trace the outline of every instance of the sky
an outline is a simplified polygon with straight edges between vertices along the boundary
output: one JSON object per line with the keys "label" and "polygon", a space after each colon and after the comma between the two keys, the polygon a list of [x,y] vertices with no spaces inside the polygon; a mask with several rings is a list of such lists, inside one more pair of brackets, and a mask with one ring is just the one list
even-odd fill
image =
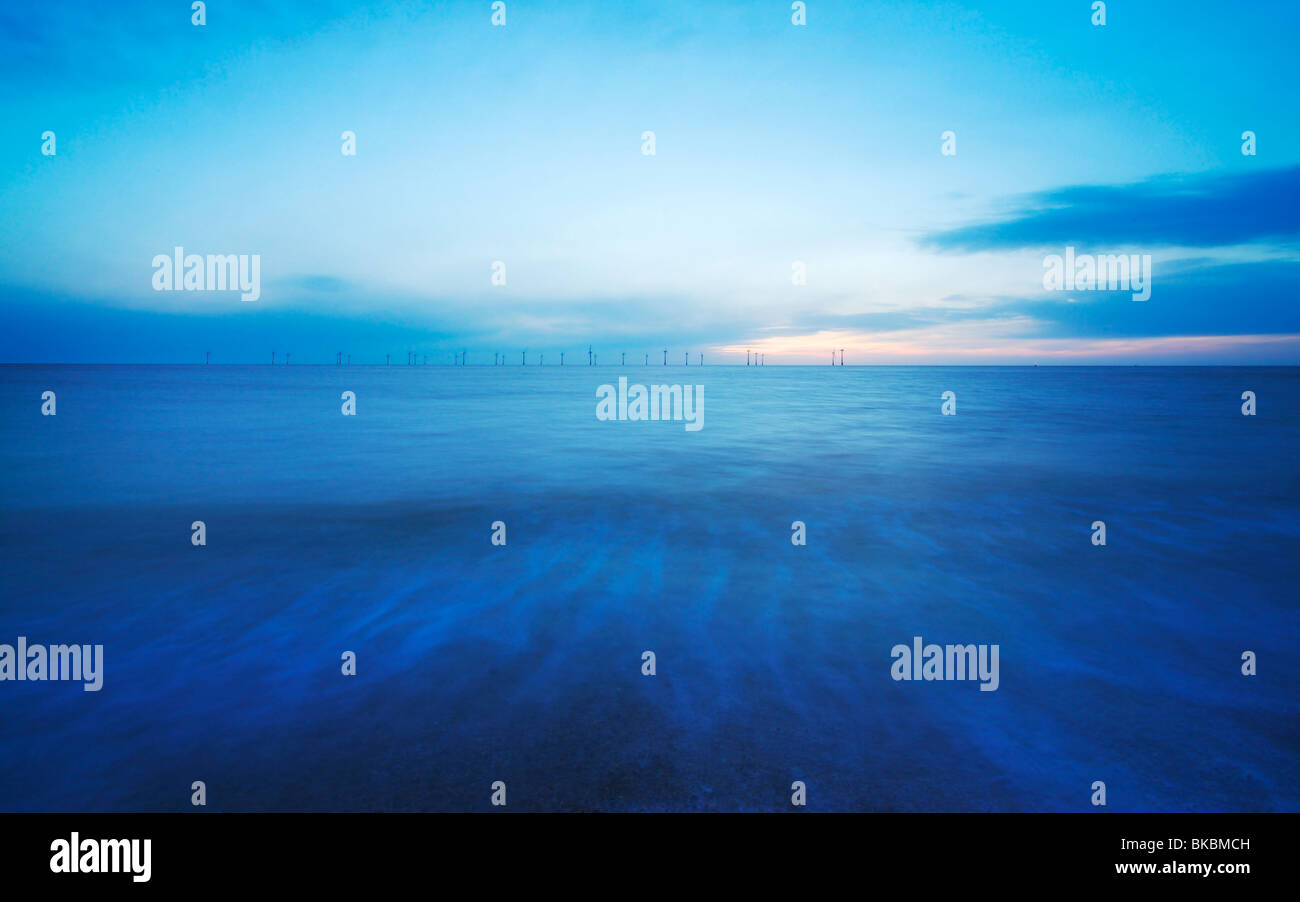
{"label": "sky", "polygon": [[[1109,2],[1100,26],[1089,0],[964,3],[806,1],[806,25],[793,25],[791,2],[505,2],[506,25],[492,25],[492,3],[209,2],[198,27],[188,1],[0,5],[0,362],[187,362],[260,363],[290,351],[295,362],[404,361],[410,351],[442,364],[463,348],[470,364],[534,354],[662,355],[733,364],[760,350],[769,364],[826,363],[835,348],[852,364],[1300,364],[1300,118],[1296,114],[1298,3]],[[184,253],[259,255],[260,297],[248,303],[233,291],[154,291],[155,257]],[[1045,259],[1073,253],[1150,256],[1150,292],[1045,289]],[[1255,133],[1255,154],[1242,154],[1244,131]],[[343,132],[355,133],[355,155],[343,154]]]}

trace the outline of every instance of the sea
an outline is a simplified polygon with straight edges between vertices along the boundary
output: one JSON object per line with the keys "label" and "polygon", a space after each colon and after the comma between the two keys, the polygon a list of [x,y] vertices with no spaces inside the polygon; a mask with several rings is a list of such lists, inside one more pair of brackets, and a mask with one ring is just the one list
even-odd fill
{"label": "sea", "polygon": [[[187,811],[201,781],[208,811],[490,811],[496,783],[511,811],[790,811],[797,782],[811,811],[1091,811],[1101,781],[1108,811],[1294,811],[1300,808],[1300,476],[1300,369],[1259,367],[297,366],[0,366],[0,643],[102,645],[102,689],[74,681],[0,680],[0,811]],[[623,377],[631,384],[702,386],[703,425],[597,419],[597,392]],[[895,680],[894,648],[922,643],[998,646],[998,688],[982,692],[978,680]]]}

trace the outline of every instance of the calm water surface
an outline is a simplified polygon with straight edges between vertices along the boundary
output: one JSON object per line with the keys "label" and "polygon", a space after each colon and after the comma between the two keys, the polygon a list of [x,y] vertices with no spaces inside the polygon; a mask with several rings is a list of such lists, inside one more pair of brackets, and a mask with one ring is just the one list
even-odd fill
{"label": "calm water surface", "polygon": [[[507,781],[511,810],[787,810],[792,780],[807,782],[811,810],[1087,810],[1092,780],[1105,780],[1111,810],[1295,810],[1300,807],[1297,628],[1300,370],[1255,368],[297,367],[0,367],[0,642],[103,644],[104,689],[90,694],[77,683],[0,682],[0,810],[187,810],[192,781],[206,781],[210,810],[488,810],[491,782]],[[594,391],[617,378],[704,385],[704,429],[688,434],[679,423],[598,423]],[[981,693],[973,682],[893,682],[889,649],[917,634],[928,642],[1000,644],[1000,689]],[[1242,391],[1257,392],[1259,416],[1240,416]],[[957,392],[958,417],[940,416],[940,394]],[[40,393],[57,392],[57,417],[40,416]],[[1259,676],[1239,674],[1244,649],[1258,654]],[[357,392],[357,417],[340,416],[342,391]],[[340,675],[342,651],[357,652],[358,676]],[[807,523],[807,547],[790,544],[791,521]],[[1091,546],[1092,521],[1107,522],[1107,547]],[[641,676],[642,651],[656,651],[658,676]],[[192,521],[207,523],[207,547],[190,545]],[[494,520],[507,523],[508,546],[488,542]]]}

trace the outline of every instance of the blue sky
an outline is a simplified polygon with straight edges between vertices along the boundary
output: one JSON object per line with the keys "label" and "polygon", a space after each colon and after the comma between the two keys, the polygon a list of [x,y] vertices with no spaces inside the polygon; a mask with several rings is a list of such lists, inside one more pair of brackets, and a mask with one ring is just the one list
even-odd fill
{"label": "blue sky", "polygon": [[[855,363],[1300,363],[1300,319],[1294,311],[1300,251],[1300,134],[1295,97],[1300,10],[1295,3],[1110,2],[1100,28],[1088,2],[836,3],[807,0],[807,26],[792,26],[790,3],[507,3],[507,26],[491,26],[491,3],[257,3],[213,0],[202,28],[191,25],[189,2],[4,6],[0,20],[0,361],[191,361],[260,362],[288,349],[297,361],[404,359],[409,349],[443,362],[464,346],[475,363],[520,350],[641,354],[665,347],[741,362],[746,348],[763,348],[770,362],[823,363],[834,346]],[[1042,287],[1043,259],[1071,244],[1081,253],[1151,254],[1152,299],[1136,304],[1126,292],[1049,292]],[[261,299],[243,304],[234,292],[154,292],[151,260],[180,244],[188,253],[261,255]],[[340,153],[342,131],[356,132],[357,156]],[[493,261],[506,263],[507,285],[490,284]],[[956,132],[956,155],[940,153],[942,132]],[[1241,154],[1244,130],[1256,132],[1257,155]],[[41,155],[44,131],[56,132],[57,154]],[[806,264],[807,285],[791,284],[793,262]],[[641,154],[645,130],[655,131],[656,155]]]}

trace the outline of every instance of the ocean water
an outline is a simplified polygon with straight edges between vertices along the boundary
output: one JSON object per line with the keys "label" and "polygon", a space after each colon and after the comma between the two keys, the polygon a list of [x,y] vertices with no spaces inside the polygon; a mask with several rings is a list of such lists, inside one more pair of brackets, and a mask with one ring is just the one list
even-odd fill
{"label": "ocean water", "polygon": [[[489,810],[492,781],[506,782],[509,810],[790,810],[791,782],[805,781],[810,811],[1090,811],[1091,783],[1105,781],[1109,811],[1300,809],[1298,666],[1300,369],[1262,368],[294,367],[0,367],[0,642],[103,644],[104,684],[96,694],[73,682],[0,682],[0,810],[189,810],[191,782],[205,781],[209,810]],[[595,390],[618,379],[704,385],[704,424],[597,422]],[[891,647],[923,641],[1000,645],[1000,688],[982,693],[974,681],[893,681]],[[57,392],[57,416],[40,415],[42,391]],[[956,392],[958,416],[940,416],[942,392]],[[357,393],[357,416],[340,415],[342,391]],[[1240,415],[1244,390],[1258,395],[1258,416]],[[1258,676],[1241,675],[1242,651],[1258,655]],[[206,522],[207,546],[190,544],[192,521]],[[793,520],[807,523],[807,546],[791,545]],[[357,676],[340,674],[342,652],[357,653]],[[1092,545],[1092,521],[1106,521],[1107,546]],[[489,542],[495,520],[507,523],[507,545]],[[656,652],[657,675],[641,675],[644,650]]]}

